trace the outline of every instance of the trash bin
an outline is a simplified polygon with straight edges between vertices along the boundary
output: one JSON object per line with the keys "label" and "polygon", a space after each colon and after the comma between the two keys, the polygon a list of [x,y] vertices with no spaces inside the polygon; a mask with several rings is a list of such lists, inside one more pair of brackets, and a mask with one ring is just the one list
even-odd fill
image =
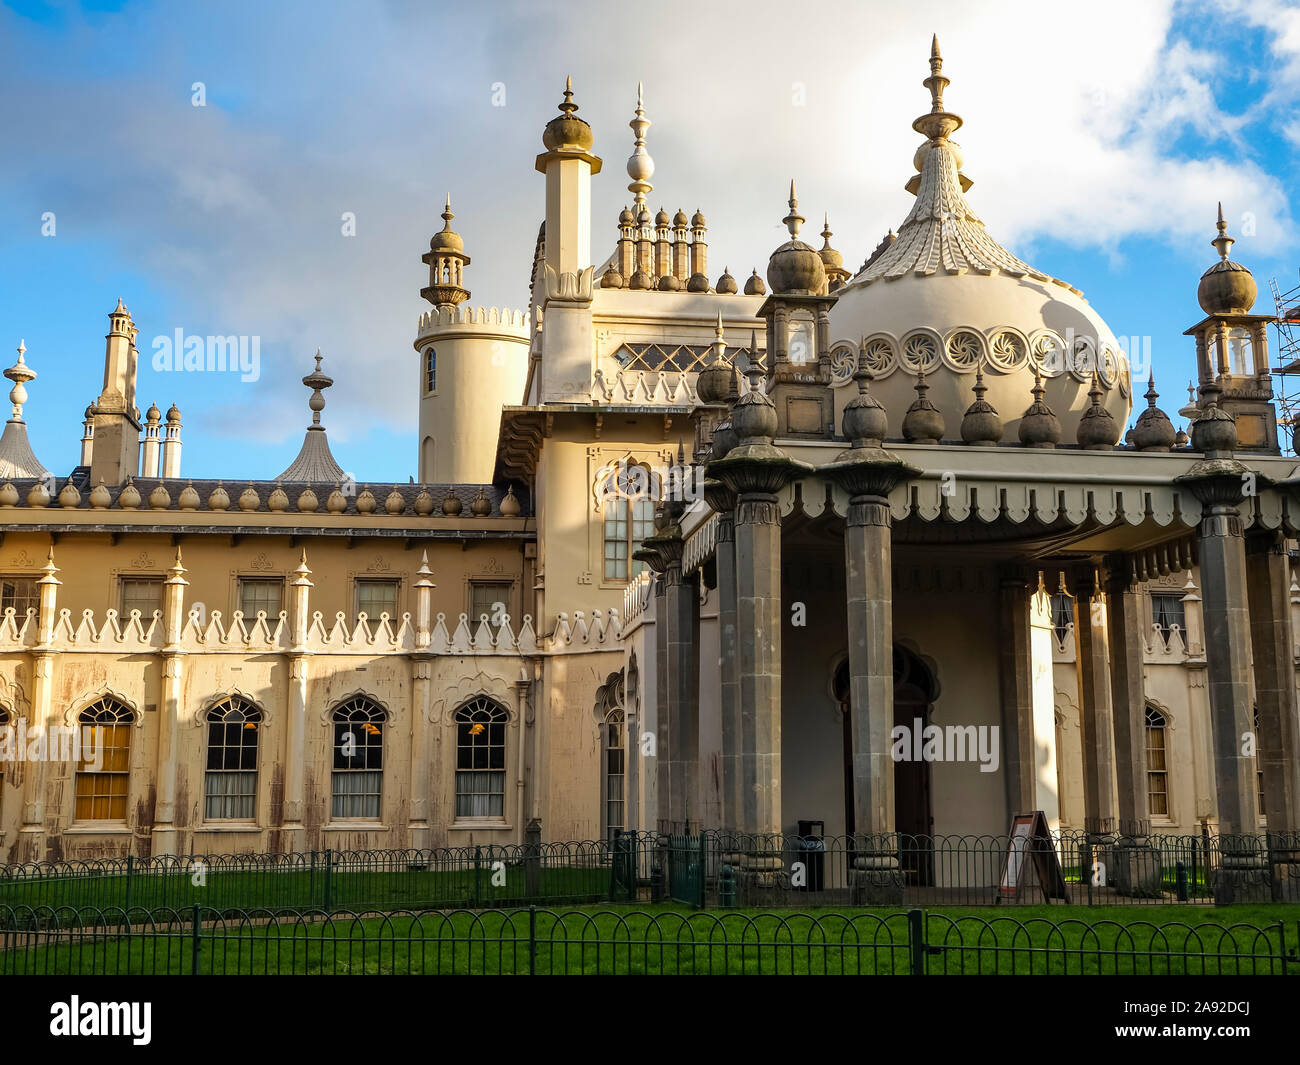
{"label": "trash bin", "polygon": [[798,823],[797,860],[804,864],[806,872],[805,883],[801,890],[822,892],[825,885],[825,858],[824,821],[810,820],[800,820]]}

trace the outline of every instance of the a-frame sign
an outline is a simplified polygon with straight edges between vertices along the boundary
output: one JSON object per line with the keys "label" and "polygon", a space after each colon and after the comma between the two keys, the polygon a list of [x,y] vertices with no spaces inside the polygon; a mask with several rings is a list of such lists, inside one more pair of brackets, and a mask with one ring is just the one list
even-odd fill
{"label": "a-frame sign", "polygon": [[1065,881],[1044,812],[1038,810],[1027,814],[1016,814],[1013,820],[996,899],[997,903],[1022,898],[1025,892],[1040,889],[1046,902],[1056,898],[1069,902]]}

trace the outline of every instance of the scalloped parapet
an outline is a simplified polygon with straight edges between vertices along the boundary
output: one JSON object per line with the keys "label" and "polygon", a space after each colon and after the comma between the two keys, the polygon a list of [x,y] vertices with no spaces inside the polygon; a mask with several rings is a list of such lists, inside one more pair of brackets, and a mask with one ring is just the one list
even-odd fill
{"label": "scalloped parapet", "polygon": [[557,613],[555,627],[548,640],[548,649],[552,651],[603,651],[620,649],[620,639],[623,627],[623,621],[617,608],[610,607],[604,614],[599,608],[590,612],[590,619],[581,611],[574,611],[571,618],[567,612]]}
{"label": "scalloped parapet", "polygon": [[526,341],[530,339],[530,316],[527,311],[495,307],[473,307],[462,305],[458,307],[446,306],[437,307],[419,316],[417,343],[431,337],[447,334],[467,334],[510,335]]}
{"label": "scalloped parapet", "polygon": [[628,583],[624,590],[623,620],[626,627],[642,616],[647,610],[651,597],[653,582],[651,575],[648,571],[642,571]]}
{"label": "scalloped parapet", "polygon": [[590,395],[592,401],[600,404],[627,405],[658,405],[693,406],[697,400],[693,382],[696,374],[660,371],[620,370],[607,375],[599,368],[594,372]]}

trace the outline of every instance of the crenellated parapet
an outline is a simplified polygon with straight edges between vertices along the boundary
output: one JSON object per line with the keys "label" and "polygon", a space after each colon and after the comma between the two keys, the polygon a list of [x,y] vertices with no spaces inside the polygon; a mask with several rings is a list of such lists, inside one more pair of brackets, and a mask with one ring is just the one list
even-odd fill
{"label": "crenellated parapet", "polygon": [[505,335],[524,341],[530,339],[530,316],[527,311],[495,307],[461,305],[457,306],[443,305],[419,315],[416,346],[443,335]]}

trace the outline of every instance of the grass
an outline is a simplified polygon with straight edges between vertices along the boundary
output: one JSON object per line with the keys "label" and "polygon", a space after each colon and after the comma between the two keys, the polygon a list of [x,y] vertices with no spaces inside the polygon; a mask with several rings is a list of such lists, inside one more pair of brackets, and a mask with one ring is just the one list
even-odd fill
{"label": "grass", "polygon": [[[531,957],[528,909],[273,919],[254,914],[239,920],[208,920],[200,929],[199,972],[224,974],[567,973],[687,974],[710,973],[908,973],[912,962],[907,914],[896,910],[806,911],[694,911],[671,906],[653,910],[607,906],[536,911]],[[1281,972],[1283,951],[1296,955],[1299,906],[1259,905],[1220,909],[1183,905],[1131,907],[1017,907],[1013,914],[987,909],[958,908],[926,911],[927,969],[933,973],[1192,973]],[[188,974],[195,964],[189,915],[178,913],[170,920],[160,916],[128,938],[116,927],[0,937],[0,973]],[[1289,971],[1300,971],[1300,960],[1291,961]]]}

